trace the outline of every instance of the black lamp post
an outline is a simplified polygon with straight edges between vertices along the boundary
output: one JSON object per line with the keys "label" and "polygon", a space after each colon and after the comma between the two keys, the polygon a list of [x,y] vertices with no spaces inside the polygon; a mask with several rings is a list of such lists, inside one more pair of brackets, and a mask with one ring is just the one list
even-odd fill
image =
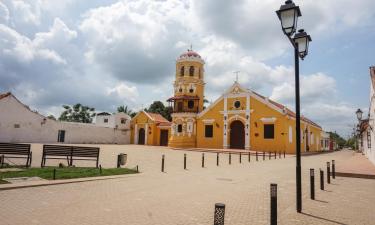
{"label": "black lamp post", "polygon": [[357,137],[358,141],[357,140],[358,146],[358,151],[360,150],[360,146],[359,146],[360,144],[358,143],[362,143],[362,140],[358,140],[361,139],[361,129],[360,129],[363,113],[363,111],[362,110],[358,108],[356,112],[356,115],[358,120],[357,131],[356,129],[357,133]]}
{"label": "black lamp post", "polygon": [[297,212],[301,213],[302,209],[302,192],[301,169],[301,140],[300,117],[300,99],[299,76],[299,58],[303,59],[308,53],[309,42],[311,42],[311,37],[303,30],[299,30],[297,34],[295,34],[293,38],[292,35],[296,32],[297,28],[297,21],[301,14],[299,7],[294,4],[291,0],[288,0],[276,12],[280,20],[283,32],[287,36],[291,43],[294,49],[295,57],[295,92],[296,100],[295,98],[296,106],[296,204]]}

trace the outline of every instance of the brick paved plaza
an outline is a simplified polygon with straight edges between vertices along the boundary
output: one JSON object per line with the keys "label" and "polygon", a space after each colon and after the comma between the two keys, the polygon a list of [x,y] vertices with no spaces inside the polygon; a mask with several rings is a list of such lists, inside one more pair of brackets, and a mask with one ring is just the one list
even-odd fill
{"label": "brick paved plaza", "polygon": [[[375,180],[337,177],[330,185],[326,185],[326,191],[320,191],[316,182],[316,201],[309,200],[309,168],[315,168],[317,173],[319,167],[325,168],[325,162],[335,159],[338,166],[354,156],[352,152],[346,151],[302,157],[303,173],[303,214],[296,214],[295,209],[295,156],[269,161],[267,156],[264,162],[260,156],[258,163],[253,156],[250,163],[244,155],[240,165],[238,155],[232,155],[232,164],[228,166],[228,155],[220,154],[220,166],[216,167],[216,154],[205,153],[206,163],[205,168],[201,168],[201,152],[170,150],[166,148],[129,145],[103,145],[101,149],[101,164],[105,167],[114,167],[116,155],[120,152],[128,153],[129,168],[139,164],[141,174],[120,177],[115,179],[78,183],[0,191],[1,206],[0,213],[0,224],[106,224],[158,224],[162,225],[189,224],[213,224],[214,203],[221,202],[226,204],[225,224],[239,225],[244,224],[269,224],[269,186],[271,182],[278,183],[278,202],[279,224],[374,224],[375,218]],[[33,166],[39,166],[41,145],[33,144],[32,149],[34,156]],[[160,172],[162,153],[166,158],[165,174]],[[187,154],[187,170],[183,169],[183,153]]]}

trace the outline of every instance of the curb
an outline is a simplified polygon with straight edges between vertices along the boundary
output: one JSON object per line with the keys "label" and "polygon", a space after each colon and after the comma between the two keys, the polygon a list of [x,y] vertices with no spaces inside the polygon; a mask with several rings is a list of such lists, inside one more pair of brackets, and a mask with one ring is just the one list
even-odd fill
{"label": "curb", "polygon": [[375,175],[369,174],[361,174],[351,173],[335,172],[336,176],[341,177],[355,178],[368,179],[375,179]]}
{"label": "curb", "polygon": [[139,173],[137,174],[131,174],[119,175],[103,177],[91,177],[91,179],[77,180],[69,179],[71,180],[55,180],[58,182],[54,182],[48,183],[23,185],[17,186],[3,187],[2,188],[0,184],[0,191],[12,190],[16,189],[31,188],[35,187],[52,186],[57,185],[70,184],[86,182],[98,181],[105,180],[109,180],[125,178],[135,176],[141,174]]}

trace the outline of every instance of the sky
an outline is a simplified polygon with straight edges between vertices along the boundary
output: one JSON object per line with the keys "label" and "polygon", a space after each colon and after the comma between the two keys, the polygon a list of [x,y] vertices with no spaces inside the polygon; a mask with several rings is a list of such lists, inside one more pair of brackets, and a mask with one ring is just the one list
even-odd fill
{"label": "sky", "polygon": [[[144,108],[156,100],[164,101],[174,94],[172,86],[175,74],[175,59],[192,45],[205,61],[206,98],[213,102],[237,79],[233,71],[239,71],[239,82],[243,85],[289,107],[294,110],[294,63],[293,50],[287,38],[282,33],[280,23],[275,12],[285,1],[273,0],[138,0],[61,0],[57,1],[43,0],[0,0],[0,93],[10,91],[25,104],[45,115],[54,114],[57,118],[62,110],[62,105],[80,103],[93,107],[98,111],[115,112],[118,106],[127,105],[134,110]],[[302,15],[298,22],[298,29],[305,29],[312,37],[308,56],[300,63],[301,83],[301,113],[320,125],[327,131],[335,131],[347,138],[356,122],[355,112],[358,107],[367,112],[369,105],[369,66],[375,65],[373,54],[375,50],[375,1],[371,0],[298,0]]]}

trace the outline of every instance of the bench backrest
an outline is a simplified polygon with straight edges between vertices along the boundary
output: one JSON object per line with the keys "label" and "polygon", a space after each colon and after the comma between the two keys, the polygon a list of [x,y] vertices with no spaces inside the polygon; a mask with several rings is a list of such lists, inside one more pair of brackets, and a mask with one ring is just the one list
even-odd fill
{"label": "bench backrest", "polygon": [[19,155],[26,155],[30,154],[30,144],[24,144],[6,143],[0,143],[0,155],[4,154]]}
{"label": "bench backrest", "polygon": [[46,156],[65,156],[82,157],[86,157],[97,158],[99,154],[99,148],[93,147],[88,147],[72,146],[52,145],[44,145],[43,148],[43,154]]}
{"label": "bench backrest", "polygon": [[43,145],[43,155],[50,156],[71,156],[72,146],[68,146],[52,145],[51,145]]}
{"label": "bench backrest", "polygon": [[99,154],[99,148],[91,147],[86,147],[74,146],[73,149],[73,156],[80,157],[90,157],[97,158]]}

